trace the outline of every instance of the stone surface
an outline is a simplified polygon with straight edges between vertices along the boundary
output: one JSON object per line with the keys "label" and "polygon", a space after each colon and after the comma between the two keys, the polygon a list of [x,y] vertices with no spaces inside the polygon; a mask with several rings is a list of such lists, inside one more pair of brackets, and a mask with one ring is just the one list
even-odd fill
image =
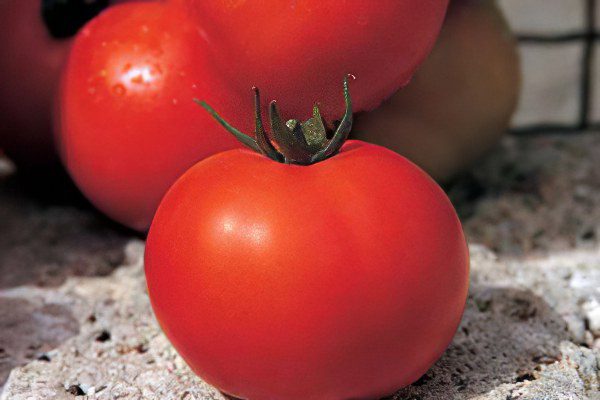
{"label": "stone surface", "polygon": [[[2,167],[0,164],[0,180],[1,188],[0,211],[0,289],[28,284],[34,284],[40,286],[53,286],[61,284],[68,275],[107,275],[123,261],[123,245],[131,234],[117,227],[97,214],[80,196],[63,175],[51,176],[47,182],[36,182],[32,179],[22,181],[16,176],[6,176],[2,179]],[[9,165],[5,165],[4,169],[7,173],[11,170]]]}
{"label": "stone surface", "polygon": [[[575,343],[563,316],[573,315],[582,319],[581,302],[594,297],[594,291],[575,291],[579,281],[585,280],[590,288],[600,286],[598,275],[591,273],[600,267],[600,249],[582,252],[550,262],[560,267],[559,275],[547,271],[549,259],[542,259],[526,262],[500,262],[492,252],[474,244],[472,248],[472,286],[464,318],[453,343],[445,355],[420,381],[398,393],[394,399],[417,398],[425,399],[450,398],[515,399],[537,399],[540,394],[550,398],[592,398],[594,391],[599,390],[598,373],[599,352]],[[109,277],[71,277],[58,289],[19,288],[6,290],[1,294],[3,299],[34,299],[41,303],[70,310],[80,327],[80,332],[57,348],[39,355],[37,360],[13,371],[7,384],[2,399],[54,398],[71,398],[73,392],[99,399],[125,398],[176,399],[222,399],[219,393],[194,376],[174,351],[160,331],[152,315],[144,284],[142,265],[143,242],[133,241],[126,246],[126,262]]]}
{"label": "stone surface", "polygon": [[502,146],[449,189],[450,195],[464,220],[464,227],[470,238],[485,245],[505,257],[542,255],[575,248],[590,248],[600,243],[600,154],[600,134],[574,134],[570,135],[549,135],[532,138],[506,137]]}
{"label": "stone surface", "polygon": [[[472,267],[470,292],[463,321],[449,350],[421,380],[395,394],[392,399],[599,399],[600,337],[598,333],[600,298],[600,168],[600,138],[596,135],[583,135],[528,138],[508,138],[500,149],[474,171],[448,188],[462,215],[471,247]],[[38,200],[18,189],[13,177],[0,180],[0,309],[0,371],[11,371],[0,399],[70,399],[78,397],[96,399],[224,399],[218,392],[193,375],[162,334],[151,312],[143,275],[143,241],[105,221],[80,202]],[[42,264],[56,264],[52,278],[39,272]],[[18,240],[5,238],[17,234]]]}

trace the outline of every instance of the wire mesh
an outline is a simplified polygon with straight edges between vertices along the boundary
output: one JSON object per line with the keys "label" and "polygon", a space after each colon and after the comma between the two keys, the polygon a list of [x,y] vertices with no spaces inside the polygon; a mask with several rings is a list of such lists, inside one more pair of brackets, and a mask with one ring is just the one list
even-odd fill
{"label": "wire mesh", "polygon": [[593,94],[594,90],[594,71],[598,69],[595,58],[595,53],[600,34],[597,30],[597,20],[598,4],[597,0],[584,0],[585,19],[582,28],[575,31],[558,33],[517,34],[520,45],[547,46],[556,46],[571,43],[582,44],[581,59],[579,64],[578,93],[577,103],[578,113],[574,123],[554,123],[541,120],[533,123],[520,124],[511,130],[516,134],[536,134],[554,132],[569,132],[600,131],[600,121],[593,121],[593,107],[598,107],[600,104],[594,104]]}

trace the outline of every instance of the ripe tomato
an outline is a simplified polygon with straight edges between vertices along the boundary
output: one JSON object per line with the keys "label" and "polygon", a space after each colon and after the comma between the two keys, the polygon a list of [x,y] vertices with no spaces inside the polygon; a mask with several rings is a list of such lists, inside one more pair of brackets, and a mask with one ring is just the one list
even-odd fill
{"label": "ripe tomato", "polygon": [[195,165],[174,184],[161,203],[150,230],[146,248],[145,265],[150,298],[157,318],[170,340],[196,373],[224,392],[243,399],[373,399],[388,395],[418,379],[441,356],[453,337],[463,311],[468,289],[468,251],[459,221],[448,198],[433,180],[408,160],[387,149],[358,141],[347,142],[338,154],[308,166],[279,163],[247,149],[238,149],[218,154]]}
{"label": "ripe tomato", "polygon": [[350,73],[358,77],[353,90],[356,111],[373,109],[400,87],[407,84],[415,70],[431,49],[442,24],[448,0],[413,0],[339,1],[305,0],[300,1],[274,0],[258,2],[247,0],[170,0],[185,5],[203,30],[215,59],[219,60],[232,82],[236,82],[240,91],[256,85],[279,100],[284,114],[305,118],[314,101],[320,101],[323,114],[326,118],[338,117],[342,111],[337,99],[338,89],[337,83],[341,76]]}
{"label": "ripe tomato", "polygon": [[[227,35],[215,36],[213,30],[220,23],[227,24],[243,17],[219,2],[206,2],[206,7],[225,6],[223,13],[215,9],[210,20],[191,19],[175,4],[135,4],[112,8],[94,20],[78,35],[69,58],[62,89],[59,141],[64,162],[79,187],[98,208],[117,221],[139,230],[147,228],[161,197],[178,176],[197,161],[217,152],[238,146],[235,141],[214,127],[208,116],[192,104],[192,97],[204,97],[219,108],[238,125],[250,130],[250,119],[244,120],[237,111],[250,105],[237,98],[250,87],[249,81],[266,81],[265,86],[292,105],[283,111],[297,110],[301,106],[310,109],[314,98],[324,90],[323,97],[327,106],[331,76],[342,77],[348,69],[363,73],[357,86],[359,103],[364,106],[367,97],[375,104],[388,94],[382,89],[365,96],[364,88],[396,86],[406,81],[433,41],[444,13],[446,1],[397,2],[386,0],[375,7],[353,8],[350,17],[355,30],[348,30],[329,5],[313,9],[332,19],[332,37],[319,37],[308,9],[304,5],[299,7],[306,24],[296,26],[295,34],[302,35],[303,41],[314,39],[321,43],[308,64],[282,55],[288,50],[293,56],[301,48],[270,48],[261,57],[265,63],[260,67],[252,60],[233,60],[234,42],[247,35],[255,35],[267,25],[271,36],[278,36],[282,27],[275,24],[265,25],[258,31],[248,30],[241,36],[234,30],[229,32],[231,42],[223,42]],[[393,35],[394,40],[384,39],[383,25],[392,23],[392,15],[406,20],[410,35],[406,36],[404,30]],[[335,57],[341,64],[331,62],[332,54],[327,50],[338,40],[333,33],[345,35],[353,44],[341,48]],[[383,74],[381,63],[393,67],[393,76],[373,75],[365,65],[366,56],[377,63],[379,72]],[[301,81],[303,86],[317,88],[309,92],[304,89],[291,96],[291,91]],[[253,12],[243,18],[252,17],[253,24],[261,24],[262,14]],[[314,81],[315,66],[324,74]],[[399,71],[394,61],[402,62],[403,68]],[[382,62],[383,53],[393,59]],[[328,86],[321,87],[326,76]],[[354,15],[362,11],[360,19]],[[299,74],[306,67],[307,74]]]}
{"label": "ripe tomato", "polygon": [[[59,77],[71,43],[70,37],[86,19],[90,18],[106,6],[109,1],[73,1],[63,2],[48,0],[0,0],[0,74],[4,83],[0,86],[0,146],[22,167],[32,167],[47,164],[55,160],[55,154],[51,127],[53,104],[58,87]],[[43,19],[43,13],[47,18]]]}
{"label": "ripe tomato", "polygon": [[429,57],[417,72],[411,84],[397,93],[377,110],[357,116],[355,138],[387,147],[411,159],[438,180],[446,181],[475,161],[493,146],[507,130],[509,123],[517,104],[520,86],[520,74],[516,40],[511,33],[500,11],[493,0],[453,0],[438,41]]}
{"label": "ripe tomato", "polygon": [[[192,101],[194,97],[208,98],[228,115],[240,103],[233,92],[224,88],[200,44],[202,40],[199,31],[178,8],[159,3],[130,3],[110,8],[86,25],[76,38],[66,66],[61,89],[58,142],[61,155],[66,167],[78,186],[94,205],[110,217],[130,227],[141,230],[147,229],[161,198],[171,184],[194,163],[214,153],[237,147],[238,143],[224,132],[215,128],[214,121]],[[242,126],[249,126],[252,121],[250,117],[247,122],[237,121]]]}

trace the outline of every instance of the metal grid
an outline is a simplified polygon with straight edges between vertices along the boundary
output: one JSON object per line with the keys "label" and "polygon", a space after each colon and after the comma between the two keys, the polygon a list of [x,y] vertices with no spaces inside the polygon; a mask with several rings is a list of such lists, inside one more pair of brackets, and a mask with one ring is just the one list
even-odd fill
{"label": "metal grid", "polygon": [[600,131],[600,121],[593,121],[592,112],[594,106],[598,107],[600,104],[595,105],[593,97],[594,73],[600,66],[595,65],[595,48],[599,43],[600,33],[596,29],[597,10],[598,4],[597,0],[585,0],[585,20],[583,28],[577,31],[555,34],[548,33],[540,34],[517,34],[519,43],[524,45],[547,46],[555,46],[568,43],[583,44],[583,49],[581,54],[578,99],[578,112],[577,121],[572,124],[548,123],[543,121],[516,126],[511,130],[516,134],[539,134],[557,132],[567,132]]}

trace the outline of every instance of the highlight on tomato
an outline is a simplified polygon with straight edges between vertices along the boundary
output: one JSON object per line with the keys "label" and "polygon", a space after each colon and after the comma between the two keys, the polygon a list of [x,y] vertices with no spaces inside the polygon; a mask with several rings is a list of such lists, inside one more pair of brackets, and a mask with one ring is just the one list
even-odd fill
{"label": "highlight on tomato", "polygon": [[420,378],[448,347],[462,316],[468,289],[468,252],[461,226],[453,207],[441,188],[419,168],[391,150],[359,141],[345,141],[352,126],[352,108],[346,80],[345,85],[346,112],[332,135],[328,131],[316,106],[312,118],[304,122],[282,119],[276,102],[270,103],[270,134],[264,130],[257,90],[255,111],[256,139],[230,126],[207,103],[202,103],[224,126],[250,148],[225,151],[199,162],[178,179],[162,200],[149,232],[145,256],[145,268],[150,300],[159,323],[179,353],[199,376],[225,393],[241,399],[377,399],[395,392]]}
{"label": "highlight on tomato", "polygon": [[63,163],[78,187],[95,206],[109,217],[129,227],[142,231],[147,229],[161,198],[174,181],[194,163],[213,154],[240,146],[233,137],[217,130],[211,118],[198,110],[192,98],[203,95],[223,109],[237,123],[234,111],[239,108],[241,102],[234,91],[229,90],[199,45],[202,39],[198,29],[179,8],[156,2],[122,4],[110,8],[87,24],[75,39],[64,71],[59,102],[60,111],[56,116],[57,143]]}

